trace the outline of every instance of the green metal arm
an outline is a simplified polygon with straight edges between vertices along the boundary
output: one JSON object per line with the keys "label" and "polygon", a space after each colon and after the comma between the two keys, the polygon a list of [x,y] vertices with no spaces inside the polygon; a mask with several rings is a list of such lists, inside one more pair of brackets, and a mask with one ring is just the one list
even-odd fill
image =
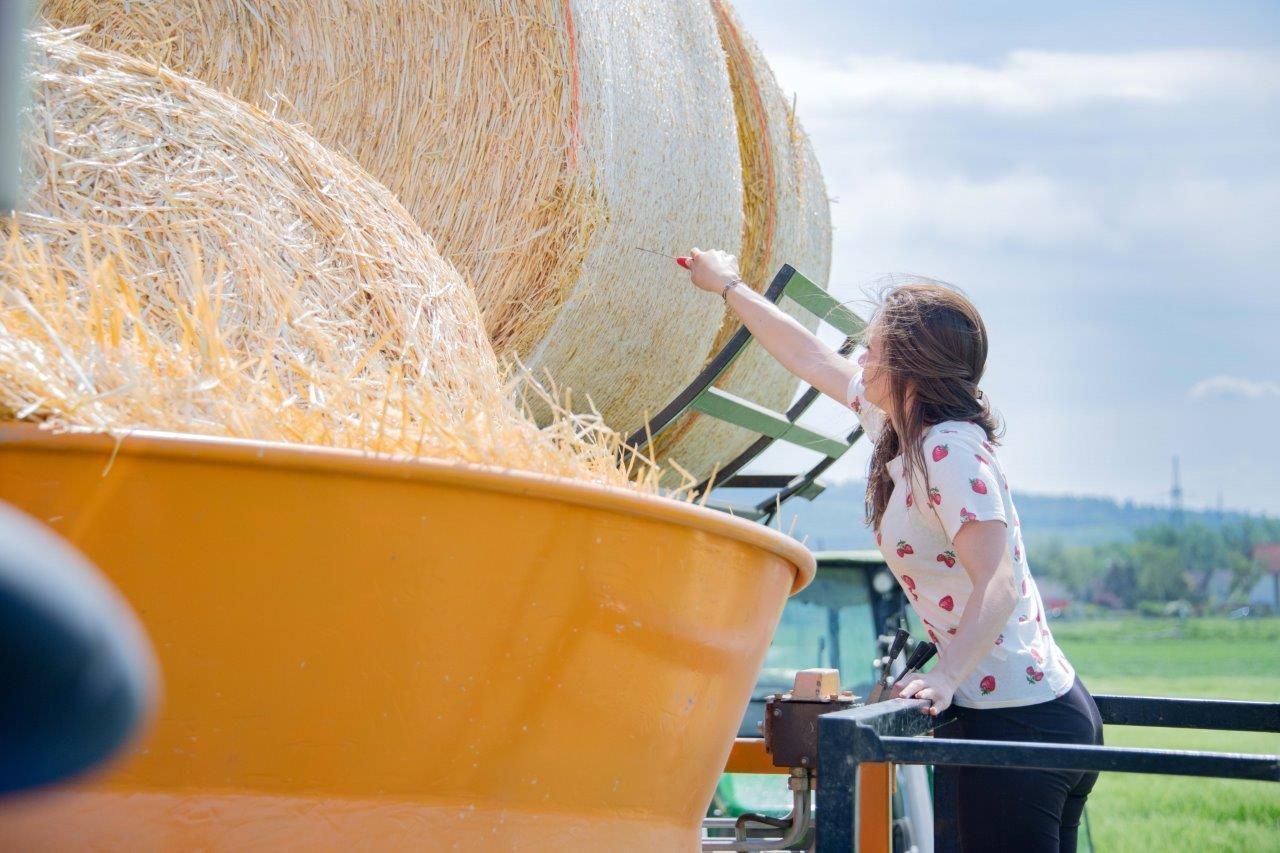
{"label": "green metal arm", "polygon": [[[776,488],[778,493],[750,507],[708,502],[709,506],[755,520],[770,521],[783,501],[798,496],[811,500],[823,491],[815,478],[853,446],[863,433],[858,428],[844,438],[826,435],[795,423],[820,393],[811,386],[787,412],[779,413],[714,386],[753,340],[749,331],[743,326],[691,384],[642,429],[635,431],[626,443],[639,448],[694,411],[754,432],[761,436],[748,449],[720,469],[716,488]],[[847,336],[839,354],[848,356],[867,323],[835,299],[831,295],[789,265],[782,266],[764,296],[777,305],[784,297]],[[793,476],[739,476],[737,472],[777,439],[822,454],[825,458],[810,470]],[[693,491],[703,493],[714,484],[704,481]]]}

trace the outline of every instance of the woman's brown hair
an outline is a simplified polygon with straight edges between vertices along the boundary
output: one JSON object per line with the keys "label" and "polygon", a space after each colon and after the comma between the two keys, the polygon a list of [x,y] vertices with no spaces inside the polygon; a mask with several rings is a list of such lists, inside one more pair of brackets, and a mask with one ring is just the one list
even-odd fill
{"label": "woman's brown hair", "polygon": [[874,335],[878,359],[893,414],[888,417],[872,454],[866,494],[866,521],[877,530],[894,486],[886,464],[902,452],[904,482],[915,483],[920,474],[927,488],[928,475],[922,443],[925,432],[934,424],[951,420],[970,421],[982,427],[991,443],[996,443],[1003,430],[985,395],[978,389],[988,353],[987,333],[981,317],[970,301],[955,289],[927,279],[914,279],[908,283],[892,285],[881,297],[867,331]]}

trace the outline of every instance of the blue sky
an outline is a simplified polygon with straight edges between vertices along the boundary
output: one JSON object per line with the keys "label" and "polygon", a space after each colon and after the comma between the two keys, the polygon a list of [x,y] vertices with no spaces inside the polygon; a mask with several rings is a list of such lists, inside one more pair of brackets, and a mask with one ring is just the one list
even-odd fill
{"label": "blue sky", "polygon": [[[857,3],[738,0],[736,7],[788,93],[793,93],[826,177],[835,228],[831,289],[843,300],[858,299],[886,273],[915,273],[954,283],[979,306],[992,339],[983,387],[1008,424],[1001,461],[1023,490],[1167,502],[1172,455],[1179,455],[1186,505],[1234,509],[1280,516],[1280,240],[1280,3]],[[832,468],[830,479],[861,478],[868,458],[861,448]],[[809,420],[835,432],[850,426],[850,414],[824,405]],[[794,453],[771,453],[760,469],[795,469],[807,459]]]}

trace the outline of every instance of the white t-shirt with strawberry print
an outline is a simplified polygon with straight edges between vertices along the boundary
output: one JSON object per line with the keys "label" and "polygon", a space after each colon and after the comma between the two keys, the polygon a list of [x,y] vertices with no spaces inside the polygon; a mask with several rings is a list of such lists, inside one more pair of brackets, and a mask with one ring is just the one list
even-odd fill
{"label": "white t-shirt with strawberry print", "polygon": [[[980,708],[1023,706],[1052,700],[1070,690],[1076,674],[1054,640],[1035,581],[1031,575],[1007,478],[983,428],[969,421],[947,421],[931,426],[922,439],[929,483],[917,472],[911,485],[904,481],[902,454],[886,463],[894,487],[876,534],[877,545],[927,629],[943,661],[973,586],[955,551],[954,538],[965,522],[998,519],[1005,523],[1019,599],[1006,626],[988,654],[956,690],[953,701],[961,707]],[[846,403],[855,411],[869,440],[877,441],[887,415],[865,399],[861,368],[848,387]]]}

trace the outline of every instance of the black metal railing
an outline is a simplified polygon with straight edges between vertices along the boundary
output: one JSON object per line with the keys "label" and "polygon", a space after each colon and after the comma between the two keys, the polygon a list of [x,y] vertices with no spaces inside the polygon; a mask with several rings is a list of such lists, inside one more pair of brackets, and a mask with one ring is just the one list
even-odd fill
{"label": "black metal railing", "polygon": [[[821,777],[817,795],[817,851],[846,851],[858,849],[858,767],[863,763],[931,764],[937,767],[984,766],[1037,769],[1060,769],[1212,777],[1280,782],[1280,756],[1020,742],[961,740],[919,737],[952,722],[949,713],[934,717],[919,713],[925,702],[897,699],[819,717],[819,762]],[[1094,697],[1104,724],[1263,732],[1280,732],[1280,703],[1100,695]],[[940,853],[956,849],[953,791],[935,785],[935,852]]]}

